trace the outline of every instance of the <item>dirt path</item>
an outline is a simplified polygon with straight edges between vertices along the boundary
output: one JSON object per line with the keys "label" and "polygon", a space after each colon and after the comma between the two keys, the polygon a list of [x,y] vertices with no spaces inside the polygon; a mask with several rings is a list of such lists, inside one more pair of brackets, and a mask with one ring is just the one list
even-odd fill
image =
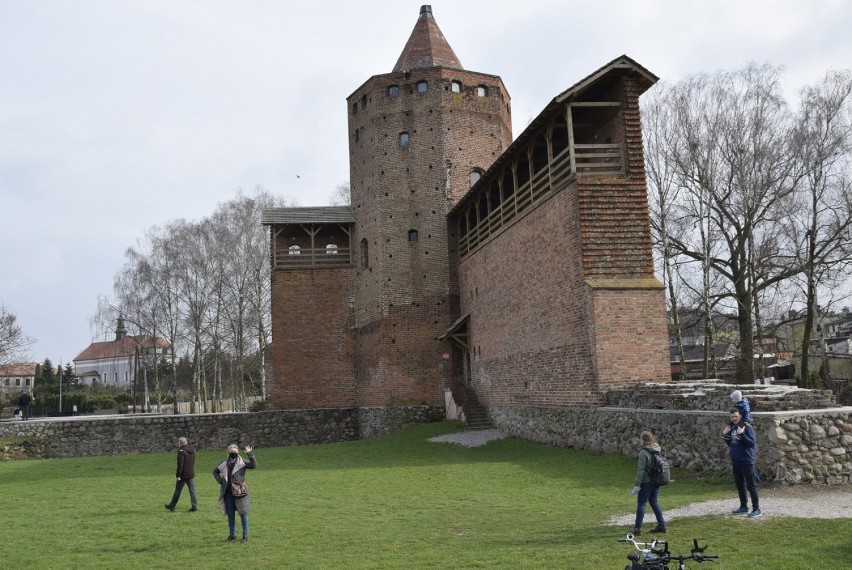
{"label": "dirt path", "polygon": [[[802,518],[821,518],[828,519],[847,518],[852,519],[852,486],[795,485],[797,486],[767,486],[759,488],[761,510],[764,517],[775,517],[784,516]],[[665,509],[664,491],[661,495],[661,505],[664,509],[664,515],[667,521],[678,518],[713,515],[736,516],[729,513],[739,506],[735,490],[732,483],[731,497],[727,499],[713,500],[695,503],[675,509]],[[609,521],[610,525],[628,526],[633,525],[635,514],[613,516]]]}

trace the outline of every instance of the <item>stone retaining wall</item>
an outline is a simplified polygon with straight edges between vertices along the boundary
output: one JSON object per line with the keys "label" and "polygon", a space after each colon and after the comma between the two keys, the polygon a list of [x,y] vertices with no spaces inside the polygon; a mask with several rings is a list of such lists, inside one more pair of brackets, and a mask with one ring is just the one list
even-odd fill
{"label": "stone retaining wall", "polygon": [[[666,410],[623,408],[568,409],[521,406],[489,406],[488,413],[495,427],[513,436],[545,444],[636,457],[639,449],[639,434],[646,429],[656,434],[673,466],[693,472],[730,471],[727,448],[720,434],[728,420],[728,413],[720,411]],[[852,484],[852,407],[830,409],[781,412],[757,412],[752,415],[758,441],[758,469],[763,479],[789,483]]]}
{"label": "stone retaining wall", "polygon": [[813,390],[784,385],[739,385],[710,380],[692,382],[646,383],[608,392],[605,397],[605,405],[611,407],[655,409],[728,411],[734,406],[729,393],[739,389],[748,400],[753,412],[822,409],[838,407],[832,390]]}
{"label": "stone retaining wall", "polygon": [[28,457],[62,457],[161,452],[174,450],[177,437],[186,436],[199,450],[221,450],[231,443],[248,444],[260,447],[318,444],[354,440],[396,431],[410,424],[443,420],[443,408],[431,406],[411,406],[401,408],[315,409],[215,414],[84,416],[61,419],[0,422],[0,437],[22,440],[30,451]]}

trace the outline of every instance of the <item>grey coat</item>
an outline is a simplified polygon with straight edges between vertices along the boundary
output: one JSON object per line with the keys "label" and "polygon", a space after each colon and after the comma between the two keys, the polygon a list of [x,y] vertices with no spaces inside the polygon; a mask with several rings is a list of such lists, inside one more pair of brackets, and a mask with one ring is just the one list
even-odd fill
{"label": "grey coat", "polygon": [[[219,506],[223,514],[227,515],[224,496],[229,490],[229,481],[227,477],[229,466],[229,458],[226,458],[216,466],[213,471],[214,478],[220,485]],[[240,482],[245,481],[245,469],[255,469],[257,465],[253,452],[247,452],[248,462],[243,461],[243,465],[236,467],[231,476],[232,480],[236,482]],[[240,514],[247,514],[250,510],[250,494],[243,497],[234,497],[236,509]],[[241,462],[242,458],[238,457],[237,462]]]}

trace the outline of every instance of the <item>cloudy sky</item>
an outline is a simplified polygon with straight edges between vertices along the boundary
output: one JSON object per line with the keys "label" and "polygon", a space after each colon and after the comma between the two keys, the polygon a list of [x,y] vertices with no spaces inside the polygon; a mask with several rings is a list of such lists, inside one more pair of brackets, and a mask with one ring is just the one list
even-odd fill
{"label": "cloudy sky", "polygon": [[[113,277],[124,261],[124,253],[148,228],[179,218],[197,220],[212,213],[217,204],[258,186],[293,199],[303,206],[327,205],[335,187],[348,180],[346,97],[372,75],[390,72],[418,17],[421,0],[296,1],[280,0],[0,0],[0,301],[16,316],[25,333],[37,340],[28,354],[32,360],[70,361],[92,341],[109,339],[89,325],[100,295],[111,295]],[[817,81],[829,69],[852,68],[852,2],[841,0],[715,0],[599,0],[593,3],[567,0],[434,0],[431,5],[437,22],[465,68],[501,76],[511,95],[515,136],[558,93],[618,55],[627,54],[666,81],[676,81],[695,73],[737,69],[752,61],[783,66],[790,100],[801,86]]]}

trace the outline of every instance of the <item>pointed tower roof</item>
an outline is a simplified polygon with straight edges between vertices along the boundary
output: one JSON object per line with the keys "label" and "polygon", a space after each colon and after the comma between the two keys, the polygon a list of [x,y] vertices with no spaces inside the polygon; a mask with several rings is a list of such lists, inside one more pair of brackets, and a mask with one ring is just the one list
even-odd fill
{"label": "pointed tower roof", "polygon": [[420,9],[420,14],[417,22],[392,72],[407,71],[431,67],[444,67],[460,69],[464,69],[455,53],[446,40],[434,19],[430,5],[423,5]]}

